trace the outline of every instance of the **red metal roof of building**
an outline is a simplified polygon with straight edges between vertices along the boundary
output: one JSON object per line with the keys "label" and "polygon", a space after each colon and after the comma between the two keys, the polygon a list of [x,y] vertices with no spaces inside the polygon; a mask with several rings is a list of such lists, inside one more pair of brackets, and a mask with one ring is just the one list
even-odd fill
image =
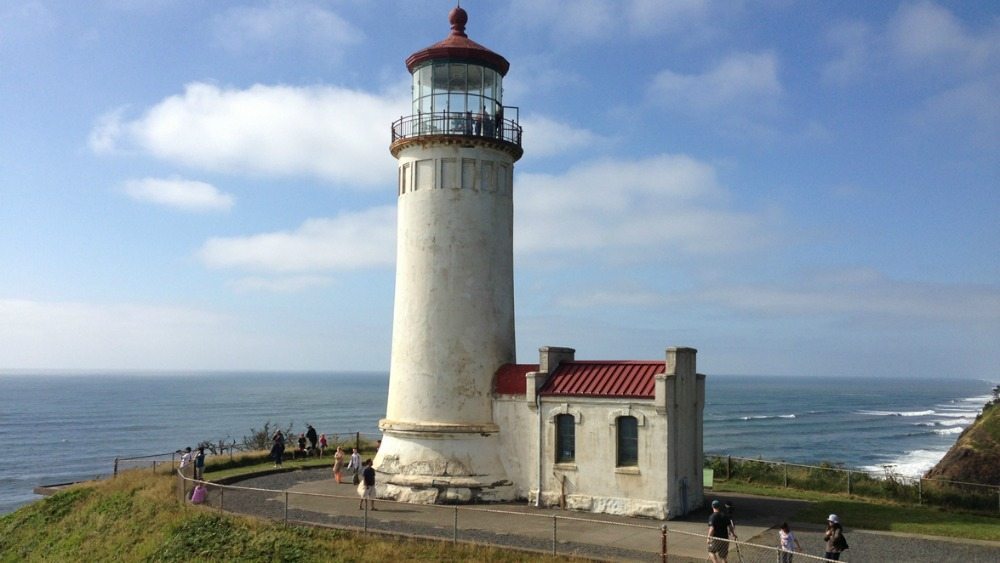
{"label": "red metal roof of building", "polygon": [[461,7],[457,7],[449,13],[449,20],[452,30],[449,36],[443,40],[411,55],[406,61],[407,68],[412,73],[417,66],[429,60],[442,59],[452,59],[473,61],[498,71],[501,76],[505,76],[509,69],[509,63],[504,57],[469,39],[465,32],[465,25],[468,19],[467,13]]}
{"label": "red metal roof of building", "polygon": [[555,372],[550,375],[540,391],[543,396],[581,395],[595,397],[611,397],[654,398],[655,392],[655,383],[654,376],[665,372],[665,361],[572,361],[560,363]]}
{"label": "red metal roof of building", "polygon": [[526,384],[525,375],[530,372],[539,370],[539,364],[505,364],[497,371],[494,390],[498,394],[513,394],[524,395],[526,392]]}

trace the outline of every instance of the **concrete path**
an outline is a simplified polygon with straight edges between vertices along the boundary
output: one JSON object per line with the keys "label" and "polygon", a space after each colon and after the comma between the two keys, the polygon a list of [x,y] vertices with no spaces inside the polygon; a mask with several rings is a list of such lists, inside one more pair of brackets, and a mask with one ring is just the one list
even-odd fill
{"label": "concrete path", "polygon": [[[326,469],[279,473],[247,479],[234,485],[281,491],[227,490],[223,493],[225,510],[277,519],[286,517],[291,521],[353,529],[365,529],[410,536],[481,543],[551,553],[554,534],[558,554],[617,561],[660,561],[663,523],[668,526],[668,553],[670,562],[706,561],[707,522],[710,510],[704,509],[677,520],[663,521],[550,509],[538,509],[521,502],[472,506],[416,505],[377,500],[375,511],[360,510],[355,485],[334,483]],[[841,560],[855,562],[873,561],[942,562],[953,561],[995,563],[1000,560],[1000,542],[986,542],[856,530],[848,525],[846,529],[851,548]],[[796,532],[807,555],[818,556],[823,554],[822,523],[797,522],[795,516],[808,502],[728,493],[720,497],[735,504],[734,516],[740,541],[769,547],[776,545],[776,526],[787,520]],[[733,547],[729,561],[735,563],[774,562],[775,551],[743,544],[737,555]],[[222,495],[210,492],[210,505],[216,506]],[[816,560],[797,556],[796,563]]]}

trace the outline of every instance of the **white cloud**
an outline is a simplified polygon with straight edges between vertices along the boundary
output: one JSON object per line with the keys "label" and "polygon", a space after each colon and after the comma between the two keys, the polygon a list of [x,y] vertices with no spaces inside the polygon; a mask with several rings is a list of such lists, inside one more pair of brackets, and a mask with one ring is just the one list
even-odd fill
{"label": "white cloud", "polygon": [[571,125],[542,116],[530,116],[521,120],[521,124],[530,134],[525,136],[524,145],[525,154],[534,157],[543,157],[572,152],[584,147],[589,147],[607,142],[606,140],[586,129],[577,128]]}
{"label": "white cloud", "polygon": [[175,208],[187,211],[227,211],[233,206],[234,198],[230,194],[222,193],[215,187],[205,182],[173,178],[166,179],[154,178],[126,181],[124,189],[125,193],[137,201],[146,202]]}
{"label": "white cloud", "polygon": [[1000,321],[1000,294],[994,289],[979,287],[962,287],[920,283],[904,283],[883,280],[874,284],[846,284],[835,287],[734,286],[707,290],[688,297],[704,302],[722,305],[738,310],[764,316],[794,316],[841,315],[919,319],[954,322],[961,321]]}
{"label": "white cloud", "polygon": [[291,293],[313,288],[328,286],[332,281],[329,277],[321,276],[287,276],[285,277],[247,277],[236,280],[230,284],[235,290],[242,292],[260,292]]}
{"label": "white cloud", "polygon": [[612,255],[617,259],[645,259],[674,250],[711,254],[732,252],[767,244],[770,240],[767,227],[770,217],[732,210],[726,207],[727,191],[718,185],[714,168],[684,155],[660,155],[637,161],[605,161],[578,166],[561,175],[537,174],[521,174],[518,178],[515,241],[518,252],[548,254],[569,250],[594,252],[604,257]]}
{"label": "white cloud", "polygon": [[826,34],[827,42],[838,51],[838,56],[833,60],[825,64],[822,69],[822,77],[825,82],[841,85],[845,85],[863,76],[871,62],[873,46],[875,39],[872,31],[866,23],[857,21],[839,23],[832,27]]}
{"label": "white cloud", "polygon": [[310,175],[354,186],[382,186],[393,181],[394,169],[387,148],[389,142],[388,127],[409,104],[405,98],[382,97],[364,92],[334,87],[300,87],[255,85],[244,90],[224,89],[206,83],[193,83],[186,86],[184,93],[166,98],[136,120],[124,122],[120,111],[106,115],[90,134],[90,146],[97,153],[135,147],[170,163],[214,171],[292,176]]}
{"label": "white cloud", "polygon": [[336,270],[352,270],[393,266],[395,245],[395,206],[384,206],[350,214],[343,214],[332,219],[324,218],[306,220],[295,232],[274,232],[241,237],[209,239],[198,252],[200,259],[208,266],[214,268],[235,268],[279,273]]}
{"label": "white cloud", "polygon": [[560,45],[578,45],[586,42],[628,39],[631,34],[643,36],[669,34],[679,42],[701,41],[713,35],[719,22],[735,13],[741,13],[741,6],[732,0],[717,2],[713,0],[627,0],[616,2],[601,0],[556,0],[541,2],[534,0],[516,0],[510,4],[508,20],[514,22],[516,29],[538,29],[552,36],[553,43]]}
{"label": "white cloud", "polygon": [[315,50],[322,50],[326,56],[336,56],[338,47],[360,43],[363,38],[363,33],[333,11],[314,3],[298,1],[293,2],[272,0],[261,6],[242,6],[230,8],[215,18],[213,24],[217,41],[227,49],[236,52],[259,49],[274,49],[301,42]]}
{"label": "white cloud", "polygon": [[552,35],[556,42],[563,44],[578,44],[606,36],[612,32],[617,12],[616,7],[602,0],[570,0],[543,2],[535,0],[516,0],[510,4],[510,20],[514,22],[516,27],[543,28]]}
{"label": "white cloud", "polygon": [[932,2],[904,3],[890,21],[888,28],[888,38],[890,46],[900,62],[911,67],[926,71],[928,65],[950,72],[982,69],[996,62],[1000,52],[1000,26],[993,24],[978,35],[970,31],[948,10]]}
{"label": "white cloud", "polygon": [[775,108],[783,90],[778,75],[778,62],[774,53],[737,53],[729,56],[701,74],[682,74],[666,69],[655,76],[649,89],[648,95],[653,103],[680,110],[691,110],[704,113],[720,111],[757,111]]}

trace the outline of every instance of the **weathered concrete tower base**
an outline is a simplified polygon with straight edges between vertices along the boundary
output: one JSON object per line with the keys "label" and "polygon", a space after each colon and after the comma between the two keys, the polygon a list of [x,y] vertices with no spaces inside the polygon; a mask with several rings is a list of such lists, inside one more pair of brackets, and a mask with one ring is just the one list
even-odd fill
{"label": "weathered concrete tower base", "polygon": [[506,477],[499,455],[499,440],[496,430],[487,433],[485,428],[481,433],[461,433],[449,432],[443,430],[439,432],[428,431],[408,432],[385,431],[381,449],[393,453],[379,456],[376,467],[385,485],[379,489],[379,497],[410,503],[459,503],[505,501],[515,499],[514,485]]}

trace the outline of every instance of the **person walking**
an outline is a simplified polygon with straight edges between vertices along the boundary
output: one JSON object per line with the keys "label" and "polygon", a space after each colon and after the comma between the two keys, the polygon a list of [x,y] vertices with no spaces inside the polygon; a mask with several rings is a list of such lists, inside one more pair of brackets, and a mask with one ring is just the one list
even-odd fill
{"label": "person walking", "polygon": [[713,511],[708,523],[708,535],[707,542],[708,546],[709,558],[713,563],[728,563],[729,537],[732,536],[735,540],[735,531],[731,519],[726,513],[722,512],[722,503],[717,499],[712,501],[711,506]]}
{"label": "person walking", "polygon": [[342,483],[342,472],[344,461],[344,454],[342,447],[338,446],[334,455],[333,472],[334,477],[337,483],[340,484]]}
{"label": "person walking", "polygon": [[317,433],[315,429],[311,424],[307,424],[307,428],[306,437],[309,442],[309,452],[311,455],[317,453],[317,446],[318,438]]}
{"label": "person walking", "polygon": [[349,471],[353,471],[352,483],[356,485],[359,484],[359,474],[361,470],[361,458],[357,448],[352,448],[352,453],[347,468]]}
{"label": "person walking", "polygon": [[824,557],[831,560],[840,560],[840,554],[849,548],[841,525],[839,517],[835,514],[829,514],[827,522],[827,527],[824,536],[826,543],[826,549]]}
{"label": "person walking", "polygon": [[358,509],[363,509],[367,498],[369,502],[371,510],[377,510],[375,507],[375,472],[372,461],[369,457],[364,463],[365,468],[362,472],[362,480],[361,502]]}
{"label": "person walking", "polygon": [[793,532],[791,532],[789,525],[785,522],[781,524],[779,531],[779,547],[782,551],[779,555],[779,563],[792,563],[793,559],[793,553],[802,551],[801,546]]}
{"label": "person walking", "polygon": [[283,433],[279,430],[273,435],[272,442],[271,456],[274,458],[274,467],[280,467],[282,464],[283,454],[285,447],[285,441]]}

